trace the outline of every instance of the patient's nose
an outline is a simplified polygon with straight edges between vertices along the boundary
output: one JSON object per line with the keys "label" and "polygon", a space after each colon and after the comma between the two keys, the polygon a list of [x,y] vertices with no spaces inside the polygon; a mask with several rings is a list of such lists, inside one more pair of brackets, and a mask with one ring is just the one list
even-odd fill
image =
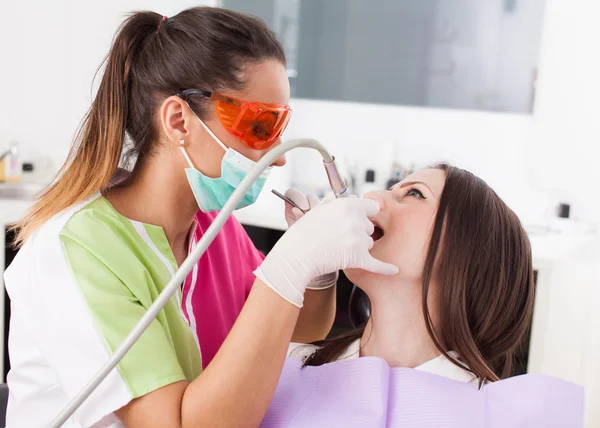
{"label": "patient's nose", "polygon": [[367,199],[371,199],[374,200],[379,203],[380,207],[380,212],[382,212],[386,210],[386,204],[385,191],[372,191],[367,193],[363,196],[363,197]]}

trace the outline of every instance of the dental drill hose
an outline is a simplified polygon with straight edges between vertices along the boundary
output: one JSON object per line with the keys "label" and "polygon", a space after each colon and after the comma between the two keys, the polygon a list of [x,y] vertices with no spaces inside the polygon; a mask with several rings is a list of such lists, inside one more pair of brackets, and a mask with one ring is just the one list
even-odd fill
{"label": "dental drill hose", "polygon": [[268,152],[258,161],[256,165],[240,183],[193,250],[188,256],[172,278],[138,323],[104,365],[87,384],[68,404],[52,422],[49,428],[60,428],[63,424],[81,405],[116,366],[136,342],[172,297],[221,229],[248,189],[258,176],[278,158],[290,150],[299,147],[314,148],[322,155],[328,176],[336,197],[341,196],[346,192],[346,187],[335,166],[335,160],[318,141],[310,139],[291,140],[276,147]]}
{"label": "dental drill hose", "polygon": [[[349,196],[347,185],[341,176],[337,168],[334,157],[328,155],[327,157],[322,153],[323,157],[323,162],[330,186],[336,198],[345,197]],[[316,145],[320,145],[317,140],[311,139],[300,139],[296,140],[293,140],[285,144],[289,144],[290,142],[297,143],[304,142],[307,144]]]}

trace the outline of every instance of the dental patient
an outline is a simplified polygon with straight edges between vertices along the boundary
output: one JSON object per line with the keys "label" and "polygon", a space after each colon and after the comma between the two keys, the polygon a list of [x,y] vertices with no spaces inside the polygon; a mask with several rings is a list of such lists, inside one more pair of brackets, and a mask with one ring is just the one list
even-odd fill
{"label": "dental patient", "polygon": [[346,270],[347,277],[367,294],[371,303],[371,315],[365,325],[340,337],[311,344],[291,344],[288,356],[303,360],[305,365],[316,366],[340,360],[371,356],[382,358],[392,367],[408,367],[479,386],[511,376],[514,372],[516,353],[530,325],[534,298],[534,283],[531,251],[528,238],[518,218],[485,182],[466,171],[443,164],[434,168],[418,171],[387,191],[372,192],[364,196],[380,202],[381,211],[373,220],[374,226],[372,256],[398,266],[400,271],[396,276],[387,277],[360,270]]}

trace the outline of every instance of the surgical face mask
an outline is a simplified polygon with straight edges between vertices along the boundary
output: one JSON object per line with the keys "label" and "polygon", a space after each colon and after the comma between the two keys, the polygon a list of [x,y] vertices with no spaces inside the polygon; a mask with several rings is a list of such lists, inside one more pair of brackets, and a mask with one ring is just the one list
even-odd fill
{"label": "surgical face mask", "polygon": [[[233,192],[256,163],[231,148],[227,148],[213,132],[198,118],[199,122],[211,136],[225,151],[221,164],[221,177],[217,178],[207,177],[195,168],[184,147],[184,140],[180,140],[180,148],[189,165],[185,171],[192,190],[199,207],[204,212],[209,212],[221,210]],[[252,204],[256,201],[272,169],[270,166],[253,183],[235,209],[242,208]]]}

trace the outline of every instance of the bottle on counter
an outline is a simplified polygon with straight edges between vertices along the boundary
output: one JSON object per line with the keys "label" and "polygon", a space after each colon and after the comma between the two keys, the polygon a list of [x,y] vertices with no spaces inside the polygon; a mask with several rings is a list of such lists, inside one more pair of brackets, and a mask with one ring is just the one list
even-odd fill
{"label": "bottle on counter", "polygon": [[22,168],[19,151],[18,143],[12,142],[10,145],[9,149],[0,155],[0,181],[9,182],[20,182],[22,175]]}
{"label": "bottle on counter", "polygon": [[376,171],[373,169],[367,169],[365,173],[365,179],[363,183],[361,183],[360,192],[361,196],[363,196],[367,193],[371,191],[380,190],[376,183]]}
{"label": "bottle on counter", "polygon": [[389,189],[398,183],[403,179],[402,174],[402,169],[400,165],[396,162],[395,161],[392,165],[392,170],[389,178],[386,184],[386,189]]}

